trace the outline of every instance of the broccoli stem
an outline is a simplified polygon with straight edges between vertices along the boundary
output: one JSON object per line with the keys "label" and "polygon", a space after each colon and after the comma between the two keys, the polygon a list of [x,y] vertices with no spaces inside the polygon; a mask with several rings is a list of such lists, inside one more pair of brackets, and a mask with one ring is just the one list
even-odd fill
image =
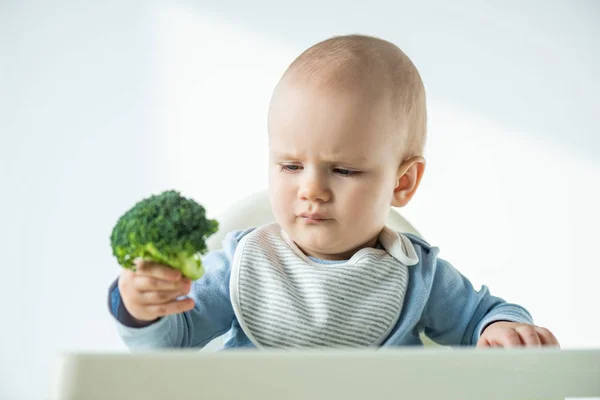
{"label": "broccoli stem", "polygon": [[200,258],[195,255],[179,254],[175,257],[170,257],[160,252],[153,244],[149,243],[144,248],[144,259],[154,261],[171,267],[180,271],[186,277],[192,280],[199,279],[204,274],[204,270]]}
{"label": "broccoli stem", "polygon": [[192,280],[199,279],[204,274],[204,270],[200,259],[193,255],[186,257],[180,257],[180,263],[181,267],[180,269],[183,275]]}

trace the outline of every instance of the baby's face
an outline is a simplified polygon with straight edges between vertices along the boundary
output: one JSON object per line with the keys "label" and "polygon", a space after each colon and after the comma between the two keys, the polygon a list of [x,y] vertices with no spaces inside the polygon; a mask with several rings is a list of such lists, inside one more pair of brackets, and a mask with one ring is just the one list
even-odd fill
{"label": "baby's face", "polygon": [[308,255],[328,259],[347,259],[360,248],[374,245],[378,234],[386,222],[397,179],[398,165],[398,152],[391,142],[389,131],[393,127],[392,120],[382,102],[376,102],[358,91],[338,93],[299,86],[287,86],[282,84],[274,95],[269,118],[269,188],[271,205],[277,221],[293,241]]}

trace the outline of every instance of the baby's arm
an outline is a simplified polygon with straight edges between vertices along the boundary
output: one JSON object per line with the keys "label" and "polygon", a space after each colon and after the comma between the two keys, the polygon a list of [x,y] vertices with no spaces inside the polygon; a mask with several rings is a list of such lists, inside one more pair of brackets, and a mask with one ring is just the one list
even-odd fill
{"label": "baby's arm", "polygon": [[223,250],[215,251],[208,254],[203,260],[206,272],[204,276],[192,284],[189,296],[194,302],[194,306],[191,310],[176,314],[167,315],[154,322],[141,324],[132,317],[124,306],[122,299],[119,292],[118,285],[114,284],[109,292],[109,308],[116,321],[118,331],[126,344],[131,349],[159,348],[170,347],[202,347],[215,338],[228,331],[235,317],[229,295],[230,264],[238,242],[245,232],[229,234],[225,240]]}
{"label": "baby's arm", "polygon": [[446,261],[438,258],[432,263],[431,287],[427,302],[422,315],[421,322],[425,334],[433,341],[446,345],[476,345],[482,333],[490,324],[501,321],[505,321],[523,324],[533,324],[532,318],[528,311],[519,305],[508,303],[502,299],[491,295],[488,288],[484,286],[477,292],[473,287],[471,282]]}

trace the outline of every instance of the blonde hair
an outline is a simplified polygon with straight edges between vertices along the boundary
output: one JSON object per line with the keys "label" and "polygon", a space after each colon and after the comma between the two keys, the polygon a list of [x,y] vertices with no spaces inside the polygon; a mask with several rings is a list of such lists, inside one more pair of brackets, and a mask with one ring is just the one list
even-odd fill
{"label": "blonde hair", "polygon": [[397,132],[403,159],[423,154],[426,140],[426,105],[424,85],[418,70],[406,54],[391,42],[376,37],[356,35],[335,36],[313,45],[298,56],[290,65],[283,75],[282,80],[291,78],[322,87],[337,90],[360,87],[373,92],[379,97],[384,96],[389,99],[392,112],[399,124]]}

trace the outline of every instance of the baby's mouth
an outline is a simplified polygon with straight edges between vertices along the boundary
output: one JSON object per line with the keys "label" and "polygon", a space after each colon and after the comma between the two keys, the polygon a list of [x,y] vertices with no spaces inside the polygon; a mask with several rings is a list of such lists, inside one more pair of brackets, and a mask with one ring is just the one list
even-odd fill
{"label": "baby's mouth", "polygon": [[307,213],[301,213],[298,217],[307,222],[314,223],[320,223],[325,222],[330,220],[332,219],[323,214],[319,213],[311,213],[305,212]]}

